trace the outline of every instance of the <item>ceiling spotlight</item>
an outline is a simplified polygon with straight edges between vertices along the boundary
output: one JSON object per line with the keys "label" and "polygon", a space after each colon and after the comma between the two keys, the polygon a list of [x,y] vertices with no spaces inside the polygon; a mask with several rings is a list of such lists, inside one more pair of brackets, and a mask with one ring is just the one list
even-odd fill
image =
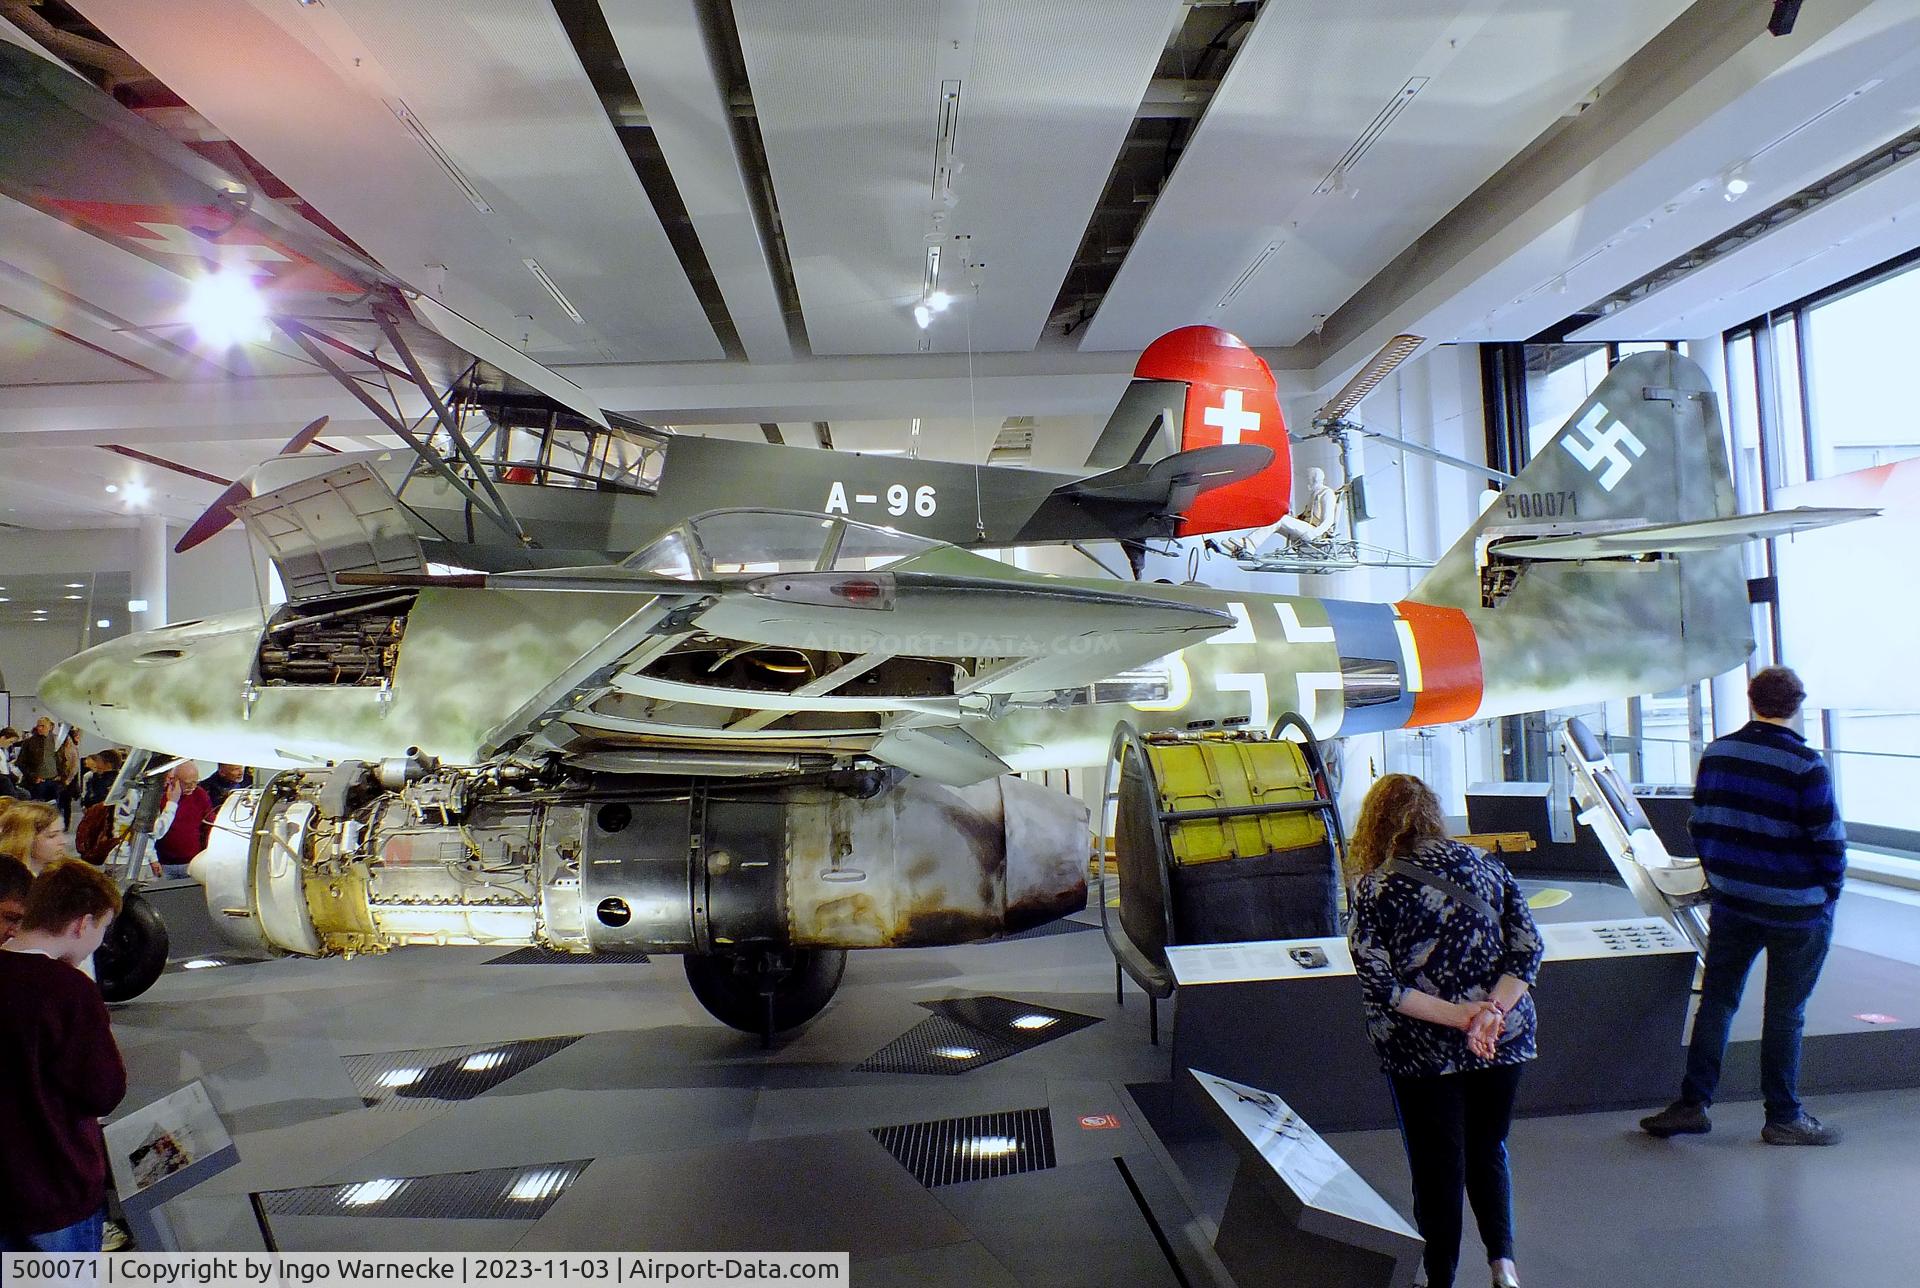
{"label": "ceiling spotlight", "polygon": [[108,494],[115,494],[119,492],[120,488],[118,484],[112,483],[107,483],[104,489]]}
{"label": "ceiling spotlight", "polygon": [[144,505],[151,499],[152,494],[151,490],[147,485],[136,482],[129,482],[124,489],[124,496],[128,504],[136,507]]}
{"label": "ceiling spotlight", "polygon": [[942,312],[954,302],[952,295],[944,291],[935,290],[926,297],[926,305],[934,313]]}
{"label": "ceiling spotlight", "polygon": [[216,348],[232,348],[242,343],[265,341],[269,335],[267,304],[249,275],[235,268],[222,268],[195,281],[190,289],[184,315],[203,343]]}
{"label": "ceiling spotlight", "polygon": [[932,317],[932,311],[927,304],[923,303],[915,306],[913,310],[913,317],[919,327],[924,330],[929,327]]}
{"label": "ceiling spotlight", "polygon": [[111,628],[111,619],[102,618],[95,621],[96,628],[103,629]]}
{"label": "ceiling spotlight", "polygon": [[1742,162],[1729,169],[1722,177],[1724,199],[1730,202],[1735,201],[1749,190],[1751,184],[1747,174],[1746,164]]}
{"label": "ceiling spotlight", "polygon": [[127,602],[127,611],[131,613],[142,613],[148,611],[148,601],[145,599],[129,599]]}

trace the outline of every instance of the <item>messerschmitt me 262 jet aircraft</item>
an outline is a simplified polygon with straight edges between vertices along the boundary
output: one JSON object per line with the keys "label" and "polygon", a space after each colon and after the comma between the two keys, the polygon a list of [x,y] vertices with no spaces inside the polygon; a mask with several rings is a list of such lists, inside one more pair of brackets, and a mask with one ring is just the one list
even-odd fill
{"label": "messerschmitt me 262 jet aircraft", "polygon": [[[1265,729],[1291,711],[1319,738],[1456,721],[1671,688],[1736,666],[1753,646],[1738,542],[1850,516],[1831,512],[1736,516],[1714,396],[1699,368],[1673,353],[1628,358],[1404,601],[1372,603],[1029,574],[960,546],[1253,528],[1285,511],[1291,465],[1271,375],[1247,347],[1212,328],[1183,328],[1148,349],[1084,480],[983,470],[980,504],[956,507],[938,476],[822,452],[774,496],[679,473],[675,461],[744,448],[650,437],[612,422],[581,390],[32,56],[0,44],[9,107],[0,130],[31,132],[36,148],[1,147],[0,190],[147,256],[180,267],[179,244],[217,265],[235,246],[270,272],[268,319],[372,410],[368,372],[406,377],[429,399],[431,429],[381,416],[413,453],[283,457],[231,490],[190,536],[238,517],[276,561],[289,601],[116,639],[57,666],[39,696],[63,718],[118,743],[274,770],[259,789],[232,795],[196,868],[216,923],[235,943],[317,957],[416,944],[542,945],[562,951],[680,953],[696,997],[719,1019],[752,1032],[795,1028],[829,1003],[849,949],[963,943],[1041,924],[1085,907],[1089,822],[1083,803],[1018,777],[1020,771],[1101,763],[1120,722],[1146,730]],[[453,346],[561,404],[524,455],[510,399],[463,398],[490,426],[474,434],[424,370],[420,348]],[[153,982],[158,926],[147,906],[99,963],[109,995],[130,996]],[[138,207],[110,189],[114,174],[143,176]]]}

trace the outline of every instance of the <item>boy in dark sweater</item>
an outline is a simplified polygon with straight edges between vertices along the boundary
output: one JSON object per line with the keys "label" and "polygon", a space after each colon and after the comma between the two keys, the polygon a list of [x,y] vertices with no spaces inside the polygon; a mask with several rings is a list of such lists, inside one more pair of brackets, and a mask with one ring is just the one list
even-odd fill
{"label": "boy in dark sweater", "polygon": [[0,1251],[100,1252],[108,1167],[99,1118],[112,1111],[126,1093],[126,1074],[98,987],[79,969],[98,948],[122,901],[116,884],[98,869],[78,860],[63,860],[47,868],[32,884],[19,932],[0,952],[0,1139],[6,1142],[6,1166],[0,1169]]}
{"label": "boy in dark sweater", "polygon": [[1846,868],[1846,839],[1827,765],[1790,725],[1806,695],[1797,674],[1783,666],[1756,672],[1748,687],[1753,720],[1707,747],[1699,766],[1689,830],[1710,883],[1711,921],[1701,993],[1680,1100],[1640,1124],[1656,1137],[1708,1132],[1707,1108],[1717,1087],[1732,1020],[1752,964],[1763,949],[1768,957],[1760,1068],[1767,1115],[1761,1139],[1773,1145],[1832,1145],[1840,1134],[1804,1111],[1796,1089],[1805,1008],[1826,957]]}

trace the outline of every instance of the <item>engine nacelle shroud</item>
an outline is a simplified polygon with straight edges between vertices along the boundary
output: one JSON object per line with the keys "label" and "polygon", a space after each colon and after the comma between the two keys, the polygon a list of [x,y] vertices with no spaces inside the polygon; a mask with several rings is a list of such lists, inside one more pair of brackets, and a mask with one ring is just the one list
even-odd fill
{"label": "engine nacelle shroud", "polygon": [[623,779],[553,787],[500,767],[438,772],[391,789],[360,765],[285,773],[227,800],[206,851],[193,863],[218,929],[237,946],[315,956],[380,950],[406,944],[541,946],[572,952],[722,953],[787,948],[843,949],[963,943],[1025,929],[1084,908],[1089,813],[1078,800],[1011,776],[959,789],[914,777],[857,780]]}

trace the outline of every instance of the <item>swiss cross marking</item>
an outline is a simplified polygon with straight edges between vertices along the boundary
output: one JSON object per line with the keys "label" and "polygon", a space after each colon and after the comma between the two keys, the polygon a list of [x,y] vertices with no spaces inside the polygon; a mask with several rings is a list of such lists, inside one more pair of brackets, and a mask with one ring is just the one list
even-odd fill
{"label": "swiss cross marking", "polygon": [[1598,481],[1604,490],[1611,492],[1631,469],[1636,459],[1646,454],[1646,446],[1621,422],[1613,419],[1602,405],[1596,404],[1582,419],[1571,427],[1561,441],[1564,449],[1589,472],[1598,472]]}
{"label": "swiss cross marking", "polygon": [[1242,391],[1228,388],[1223,395],[1223,407],[1208,406],[1204,411],[1203,424],[1221,429],[1223,444],[1239,444],[1243,432],[1251,434],[1259,431],[1261,416],[1258,411],[1244,408]]}

